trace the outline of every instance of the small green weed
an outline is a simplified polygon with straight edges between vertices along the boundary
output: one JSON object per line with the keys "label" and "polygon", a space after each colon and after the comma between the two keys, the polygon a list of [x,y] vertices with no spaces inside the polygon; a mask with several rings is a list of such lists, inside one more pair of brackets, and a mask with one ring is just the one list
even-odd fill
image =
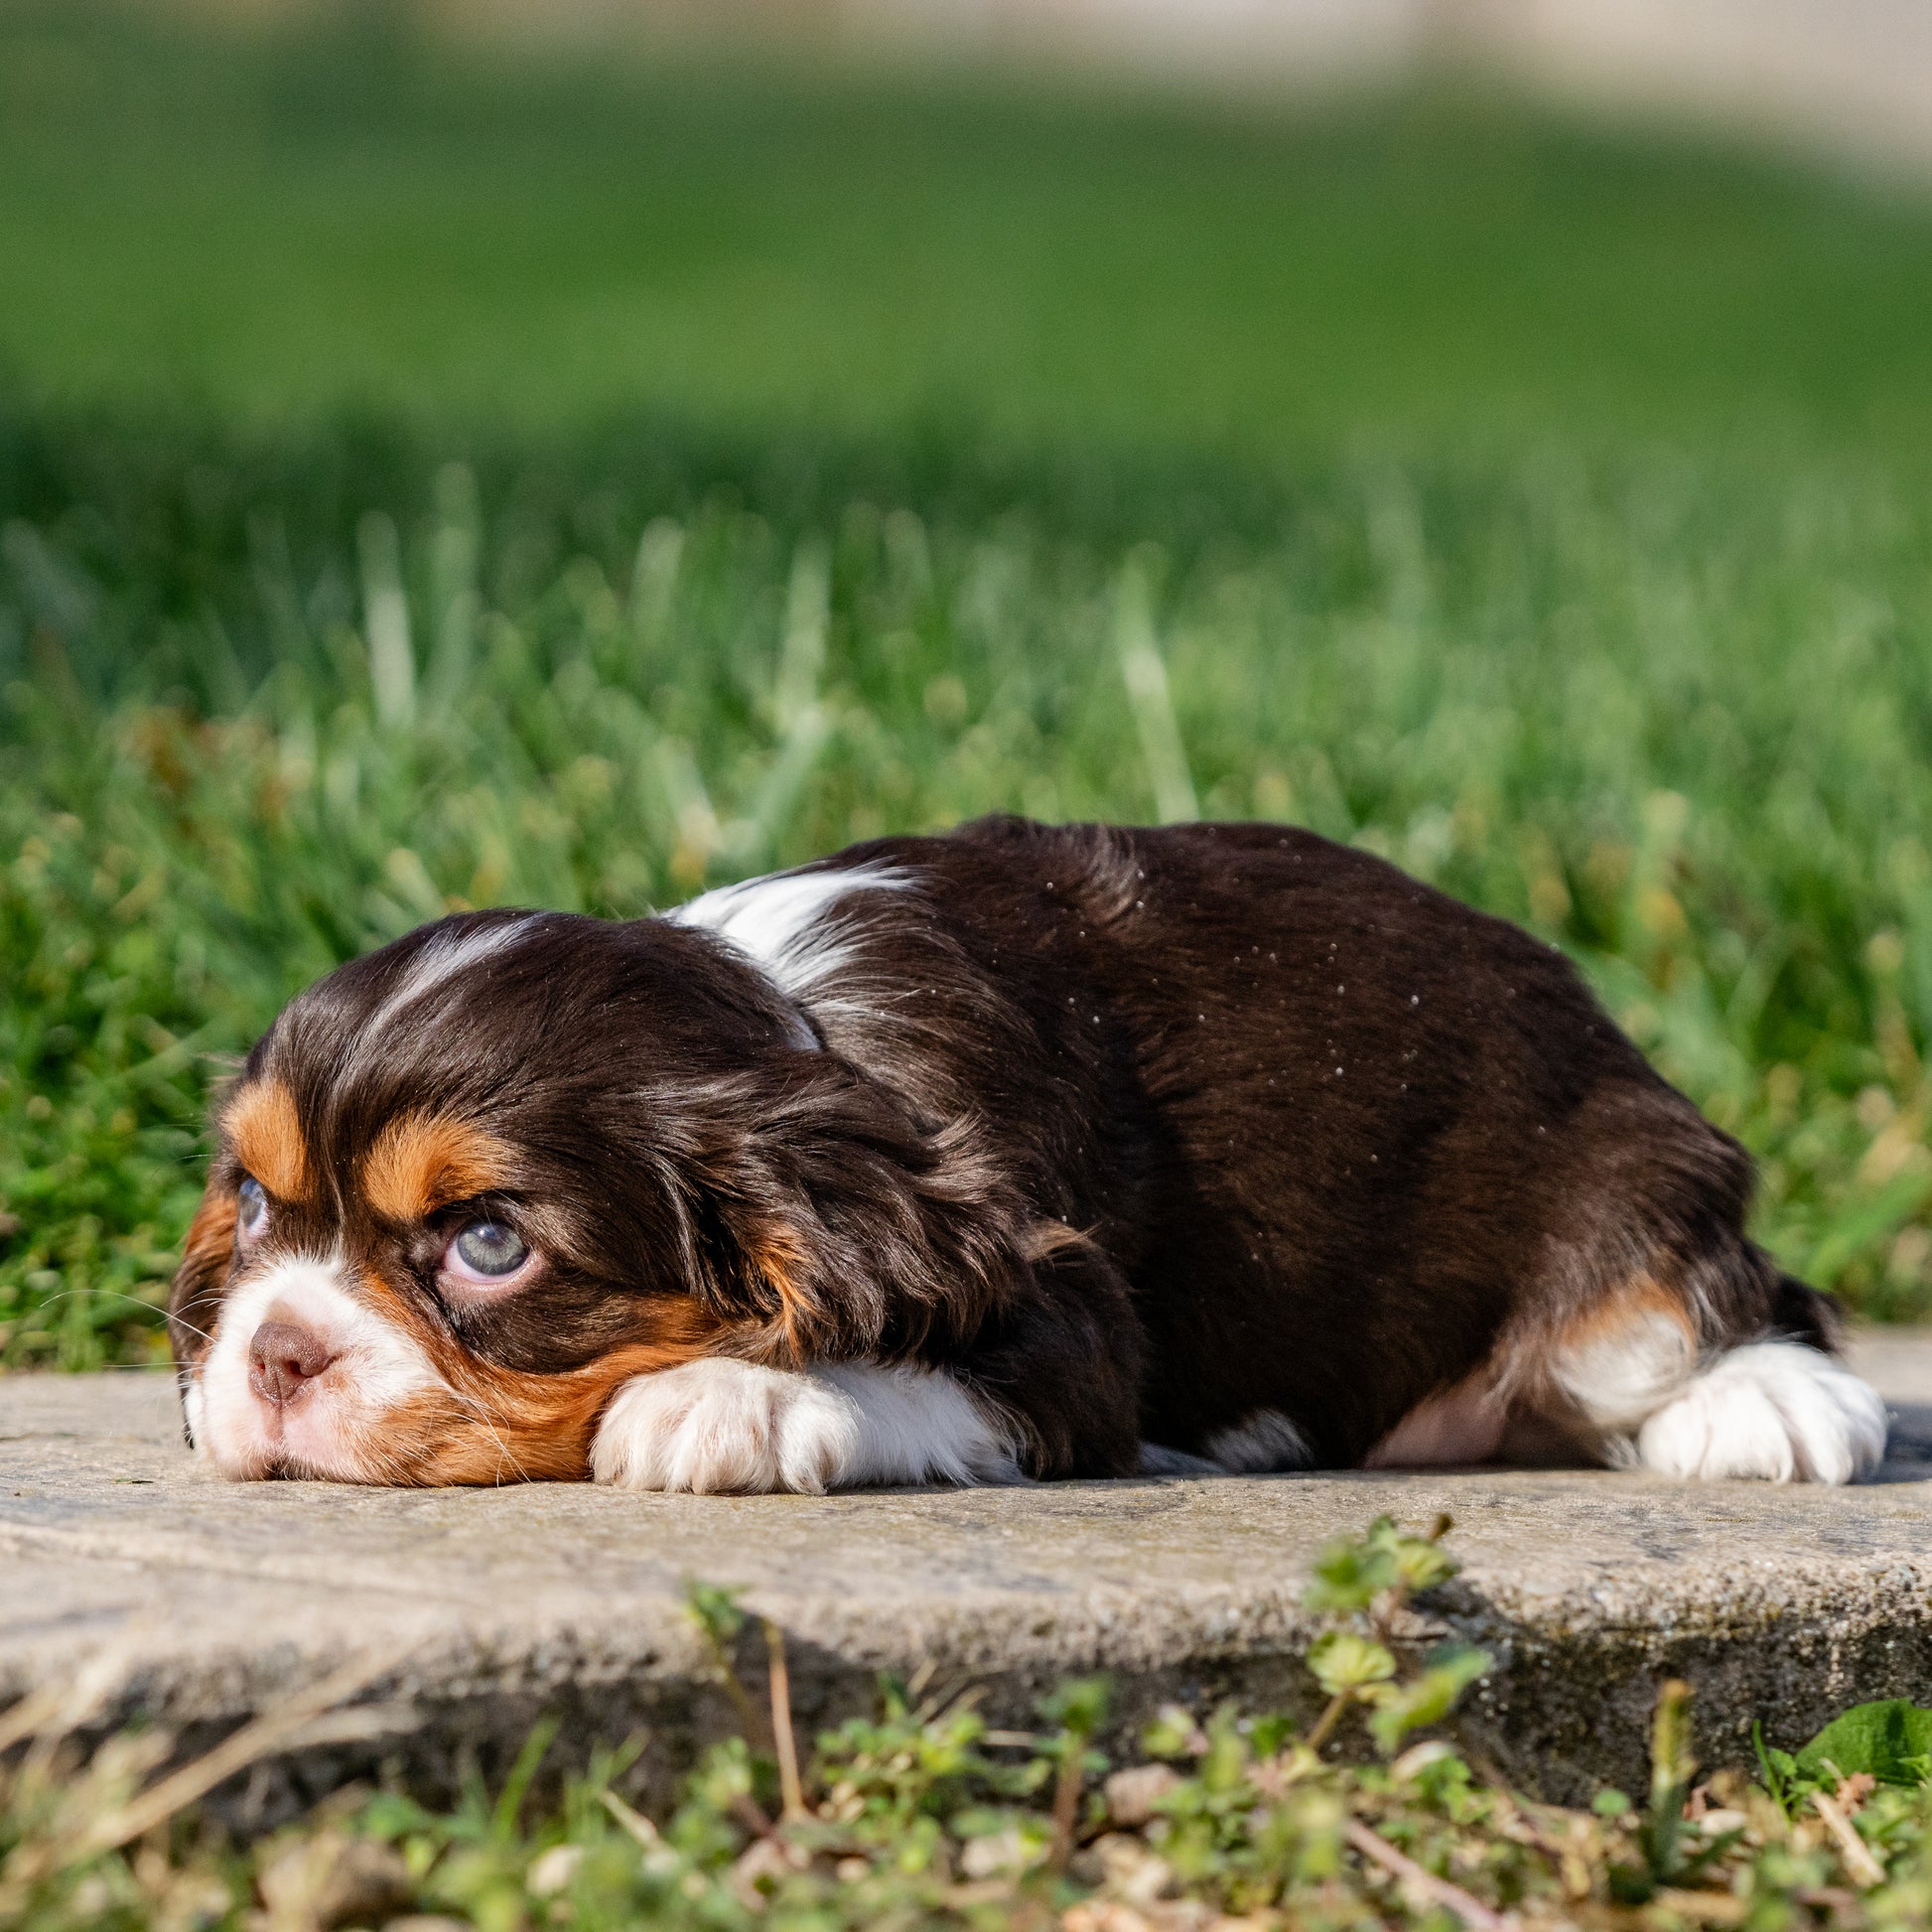
{"label": "small green weed", "polygon": [[[1308,1600],[1323,1624],[1310,1659],[1330,1706],[1306,1734],[1287,1717],[1167,1708],[1143,1731],[1138,1759],[1116,1769],[1095,1743],[1106,1726],[1107,1686],[1077,1680],[1040,1702],[1035,1730],[989,1727],[972,1693],[944,1699],[887,1679],[875,1714],[826,1731],[802,1760],[793,1738],[782,1635],[767,1627],[764,1698],[740,1681],[735,1660],[749,1617],[729,1590],[693,1586],[689,1601],[743,1725],[704,1757],[675,1808],[647,1818],[621,1794],[648,1740],[602,1753],[549,1804],[530,1801],[554,1728],[540,1726],[497,1793],[474,1781],[454,1809],[433,1812],[400,1791],[341,1791],[301,1823],[252,1846],[234,1846],[185,1806],[198,1791],[292,1738],[348,1680],[253,1726],[208,1760],[164,1773],[170,1742],[156,1732],[118,1737],[87,1754],[64,1740],[65,1688],[0,1715],[0,1746],[16,1750],[0,1777],[0,1923],[45,1932],[330,1932],[358,1924],[412,1932],[595,1932],[643,1924],[710,1932],[1035,1928],[1041,1932],[1310,1932],[1385,1926],[1558,1932],[1558,1928],[1833,1927],[1874,1932],[1922,1925],[1932,1904],[1932,1786],[1897,1753],[1932,1718],[1899,1705],[1861,1707],[1776,1766],[1769,1791],[1727,1773],[1697,1781],[1686,1686],[1666,1685],[1657,1707],[1650,1797],[1640,1813],[1613,1791],[1585,1811],[1533,1803],[1470,1765],[1446,1739],[1405,1740],[1451,1712],[1441,1660],[1411,1660],[1396,1636],[1409,1595],[1453,1574],[1442,1532],[1412,1537],[1384,1520],[1324,1552]],[[1324,1754],[1338,1709],[1365,1711],[1377,1756],[1364,1765]]]}

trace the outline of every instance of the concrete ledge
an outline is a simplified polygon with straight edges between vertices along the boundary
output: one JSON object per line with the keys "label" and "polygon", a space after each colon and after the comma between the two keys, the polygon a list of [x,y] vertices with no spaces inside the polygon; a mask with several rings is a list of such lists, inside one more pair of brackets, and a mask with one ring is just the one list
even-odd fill
{"label": "concrete ledge", "polygon": [[205,1474],[180,1449],[170,1383],[145,1375],[0,1378],[0,1699],[94,1668],[109,1686],[102,1722],[140,1713],[202,1736],[226,1728],[362,1651],[393,1659],[368,1694],[388,1709],[388,1734],[302,1751],[257,1781],[243,1808],[260,1816],[388,1758],[435,1791],[468,1759],[498,1766],[546,1710],[565,1720],[559,1762],[648,1726],[647,1781],[664,1788],[728,1721],[679,1601],[686,1577],[745,1587],[746,1601],[787,1631],[800,1720],[816,1726],[869,1704],[875,1672],[932,1666],[941,1684],[981,1683],[999,1720],[1025,1722],[1034,1696],[1070,1673],[1110,1672],[1123,1726],[1169,1696],[1309,1709],[1300,1592],[1313,1552],[1383,1510],[1416,1525],[1447,1509],[1465,1569],[1417,1621],[1419,1642],[1451,1629],[1496,1651],[1500,1667],[1469,1701],[1461,1733],[1517,1780],[1555,1798],[1639,1779],[1655,1682],[1671,1672],[1695,1682],[1705,1762],[1746,1761],[1754,1716],[1779,1742],[1801,1738],[1853,1700],[1897,1694],[1932,1701],[1932,1336],[1863,1340],[1861,1364],[1894,1403],[1893,1454],[1880,1482],[1853,1491],[1679,1485],[1603,1472],[1512,1472],[1152,1480],[1012,1490],[724,1499],[636,1496],[575,1485],[394,1492],[309,1484],[230,1485]]}

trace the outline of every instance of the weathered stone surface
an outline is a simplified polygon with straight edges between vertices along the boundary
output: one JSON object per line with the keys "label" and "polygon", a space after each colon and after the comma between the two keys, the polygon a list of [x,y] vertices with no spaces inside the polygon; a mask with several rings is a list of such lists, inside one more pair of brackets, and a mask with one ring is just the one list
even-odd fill
{"label": "weathered stone surface", "polygon": [[1489,1645],[1500,1665],[1469,1702],[1462,1735],[1518,1778],[1556,1796],[1638,1776],[1655,1681],[1673,1671],[1695,1682],[1707,1762],[1745,1757],[1753,1716],[1774,1739],[1800,1738],[1852,1700],[1900,1694],[1932,1702],[1932,1335],[1862,1341],[1863,1365],[1895,1404],[1892,1457],[1880,1482],[1853,1491],[1676,1484],[1606,1472],[1497,1472],[1149,1480],[1009,1490],[749,1498],[642,1497],[576,1485],[392,1492],[314,1484],[227,1485],[183,1453],[166,1377],[0,1378],[0,1699],[93,1668],[107,1687],[103,1722],[139,1711],[203,1736],[266,1708],[359,1652],[387,1662],[367,1694],[387,1711],[387,1735],[306,1748],[253,1793],[260,1805],[390,1758],[441,1784],[467,1751],[496,1764],[546,1710],[565,1721],[559,1760],[648,1726],[647,1775],[665,1782],[729,1720],[679,1601],[685,1578],[733,1585],[787,1633],[800,1720],[820,1724],[866,1703],[875,1671],[933,1667],[935,1685],[983,1684],[1000,1718],[1024,1721],[1036,1694],[1068,1673],[1111,1672],[1123,1725],[1168,1696],[1307,1707],[1303,1579],[1322,1541],[1385,1511],[1418,1526],[1449,1510],[1465,1572],[1431,1604],[1430,1622]]}

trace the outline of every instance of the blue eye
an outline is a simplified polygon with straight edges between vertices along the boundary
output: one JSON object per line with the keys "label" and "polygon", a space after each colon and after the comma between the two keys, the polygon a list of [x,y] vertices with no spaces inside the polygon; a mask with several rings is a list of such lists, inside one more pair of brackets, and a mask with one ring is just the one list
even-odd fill
{"label": "blue eye", "polygon": [[458,1232],[446,1253],[446,1263],[452,1271],[468,1280],[486,1283],[499,1282],[517,1273],[529,1258],[528,1246],[512,1227],[500,1222],[486,1219],[470,1222]]}
{"label": "blue eye", "polygon": [[251,1176],[243,1176],[237,1191],[237,1229],[243,1237],[252,1239],[260,1234],[267,1225],[269,1209],[266,1193],[260,1183]]}

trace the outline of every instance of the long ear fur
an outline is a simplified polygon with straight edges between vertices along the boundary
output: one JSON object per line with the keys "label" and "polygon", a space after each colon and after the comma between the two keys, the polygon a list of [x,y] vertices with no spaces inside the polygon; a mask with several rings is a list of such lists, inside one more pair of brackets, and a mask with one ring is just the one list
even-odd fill
{"label": "long ear fur", "polygon": [[1026,1284],[1042,1245],[1038,1224],[1014,1182],[986,1153],[970,1120],[922,1131],[899,1100],[829,1053],[798,1054],[775,1076],[759,1071],[708,1086],[705,1110],[714,1132],[688,1169],[698,1291],[729,1321],[754,1324],[751,1352],[779,1364],[856,1357],[894,1359],[919,1351],[942,1354],[970,1340]]}
{"label": "long ear fur", "polygon": [[207,1348],[216,1307],[231,1264],[237,1207],[236,1191],[230,1178],[217,1170],[210,1177],[186,1239],[183,1258],[172,1285],[168,1308],[168,1326],[171,1345],[178,1368],[190,1367]]}

